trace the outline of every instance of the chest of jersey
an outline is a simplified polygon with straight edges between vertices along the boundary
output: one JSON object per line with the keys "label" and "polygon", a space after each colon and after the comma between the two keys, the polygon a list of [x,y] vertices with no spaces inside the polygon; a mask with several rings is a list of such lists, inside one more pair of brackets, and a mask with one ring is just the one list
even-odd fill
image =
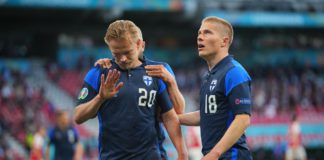
{"label": "chest of jersey", "polygon": [[126,100],[131,100],[128,102],[132,102],[132,106],[144,107],[145,108],[150,108],[154,106],[156,101],[156,96],[159,88],[158,81],[156,78],[151,77],[146,74],[145,70],[138,69],[136,70],[132,70],[124,72],[121,72],[121,74],[120,81],[124,83],[124,85],[121,89],[119,93],[115,96],[113,100],[115,100],[120,101],[121,99]]}
{"label": "chest of jersey", "polygon": [[156,97],[158,93],[159,86],[158,79],[149,76],[148,77],[144,69],[137,69],[125,71],[121,71],[120,79],[119,81],[124,83],[123,87],[119,91],[112,99],[106,101],[100,109],[100,112],[103,118],[111,119],[109,121],[113,123],[115,119],[116,120],[121,119],[126,121],[130,121],[134,122],[135,121],[146,117],[148,119],[155,117],[156,107]]}
{"label": "chest of jersey", "polygon": [[201,99],[200,100],[201,113],[208,115],[210,114],[214,114],[223,110],[226,109],[225,106],[226,98],[224,90],[224,75],[220,73],[213,73],[215,74],[211,74],[207,75],[203,82],[203,84],[201,88],[200,95]]}
{"label": "chest of jersey", "polygon": [[53,141],[55,144],[64,145],[70,145],[76,143],[77,139],[77,138],[74,133],[72,129],[69,129],[62,131],[58,129],[56,129],[55,131],[54,129],[54,134]]}

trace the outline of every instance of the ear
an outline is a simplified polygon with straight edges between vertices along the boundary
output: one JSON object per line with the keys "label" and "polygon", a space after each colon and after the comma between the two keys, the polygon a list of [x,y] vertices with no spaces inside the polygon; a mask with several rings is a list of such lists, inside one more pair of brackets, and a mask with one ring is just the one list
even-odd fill
{"label": "ear", "polygon": [[138,39],[137,42],[137,48],[142,52],[144,52],[145,46],[145,41],[144,41],[140,39]]}
{"label": "ear", "polygon": [[229,38],[228,37],[224,37],[221,44],[221,47],[228,47],[229,42]]}
{"label": "ear", "polygon": [[136,43],[137,50],[138,49],[140,49],[141,45],[141,40],[139,38]]}
{"label": "ear", "polygon": [[145,44],[146,44],[144,40],[142,42],[142,47],[141,45],[142,51],[143,53],[145,49]]}

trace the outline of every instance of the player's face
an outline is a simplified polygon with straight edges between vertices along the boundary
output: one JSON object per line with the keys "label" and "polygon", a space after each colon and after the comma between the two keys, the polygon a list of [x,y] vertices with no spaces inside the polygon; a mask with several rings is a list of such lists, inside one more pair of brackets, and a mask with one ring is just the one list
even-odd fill
{"label": "player's face", "polygon": [[60,128],[64,128],[68,126],[70,121],[69,122],[69,117],[68,113],[64,113],[59,117],[58,118],[58,125],[62,127]]}
{"label": "player's face", "polygon": [[216,54],[217,54],[220,48],[222,40],[222,38],[217,30],[216,26],[213,24],[209,22],[203,22],[198,32],[198,35],[197,40],[199,56],[203,58],[207,58]]}
{"label": "player's face", "polygon": [[140,53],[141,41],[141,40],[136,41],[138,42],[131,41],[124,39],[114,39],[109,42],[109,47],[116,62],[122,69],[127,69],[134,68],[141,64],[140,60],[138,58]]}

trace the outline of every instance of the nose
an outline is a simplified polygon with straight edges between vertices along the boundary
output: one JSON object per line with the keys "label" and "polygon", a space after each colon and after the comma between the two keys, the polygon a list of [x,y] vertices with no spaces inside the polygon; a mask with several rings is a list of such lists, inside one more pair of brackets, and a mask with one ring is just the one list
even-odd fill
{"label": "nose", "polygon": [[123,55],[122,57],[121,55],[120,61],[122,62],[126,62],[127,58],[127,57]]}
{"label": "nose", "polygon": [[202,35],[200,33],[197,38],[198,43],[199,42],[203,41]]}

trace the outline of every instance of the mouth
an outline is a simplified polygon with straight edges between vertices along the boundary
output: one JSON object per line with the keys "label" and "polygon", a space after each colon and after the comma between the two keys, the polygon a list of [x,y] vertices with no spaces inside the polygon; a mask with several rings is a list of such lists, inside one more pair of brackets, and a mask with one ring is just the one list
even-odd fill
{"label": "mouth", "polygon": [[205,47],[206,46],[202,44],[198,44],[198,51],[200,51],[204,49]]}
{"label": "mouth", "polygon": [[198,50],[200,50],[206,47],[202,44],[198,44]]}
{"label": "mouth", "polygon": [[123,67],[128,66],[128,63],[124,62],[121,62],[117,63],[121,66],[125,66]]}

